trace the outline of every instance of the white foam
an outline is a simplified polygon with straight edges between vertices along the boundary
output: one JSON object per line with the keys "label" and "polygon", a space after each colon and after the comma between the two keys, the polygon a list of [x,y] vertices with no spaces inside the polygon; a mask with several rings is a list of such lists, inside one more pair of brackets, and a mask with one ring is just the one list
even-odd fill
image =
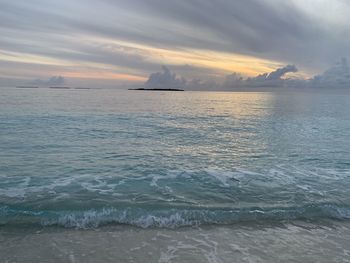
{"label": "white foam", "polygon": [[26,194],[27,189],[30,183],[31,179],[30,177],[26,177],[22,178],[21,182],[13,184],[12,186],[5,188],[7,189],[1,188],[0,189],[0,196],[4,196],[12,198],[24,198]]}
{"label": "white foam", "polygon": [[181,171],[178,170],[168,171],[167,175],[151,175],[152,180],[151,181],[150,186],[157,187],[158,187],[158,181],[163,180],[168,180],[175,179],[179,177],[182,177],[189,178],[188,174],[190,174],[194,172],[189,170]]}
{"label": "white foam", "polygon": [[206,169],[205,172],[209,175],[213,177],[221,183],[224,187],[230,187],[229,180],[235,179],[233,180],[237,181],[239,180],[234,176],[237,175],[233,172],[229,172],[220,170],[210,169]]}
{"label": "white foam", "polygon": [[167,217],[165,215],[164,217],[160,216],[148,215],[140,217],[140,218],[133,221],[134,224],[141,227],[146,228],[153,226],[155,226],[165,228],[173,228],[177,226],[193,225],[192,224],[192,222],[188,221],[182,217],[178,212]]}

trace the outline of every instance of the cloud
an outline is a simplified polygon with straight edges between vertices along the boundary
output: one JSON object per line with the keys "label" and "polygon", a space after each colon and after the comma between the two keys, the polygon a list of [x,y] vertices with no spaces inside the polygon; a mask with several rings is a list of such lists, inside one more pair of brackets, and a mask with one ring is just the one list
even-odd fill
{"label": "cloud", "polygon": [[229,90],[236,87],[240,87],[243,86],[246,80],[238,73],[233,73],[226,76],[224,81],[222,85],[222,88],[225,90]]}
{"label": "cloud", "polygon": [[290,83],[290,79],[284,78],[286,74],[298,72],[297,66],[293,65],[288,65],[284,67],[279,68],[272,72],[268,73],[261,74],[255,77],[244,78],[238,73],[233,73],[226,76],[224,81],[222,85],[222,90],[230,90],[246,88],[265,88],[282,87],[286,87]]}
{"label": "cloud", "polygon": [[[25,1],[12,1],[0,0],[0,50],[16,52],[18,56],[22,54],[32,55],[22,65],[24,73],[32,67],[28,62],[32,57],[45,56],[45,60],[60,59],[59,64],[78,66],[83,64],[97,66],[112,67],[124,73],[131,72],[137,75],[142,75],[155,70],[157,64],[174,64],[169,61],[174,58],[166,55],[162,59],[156,59],[143,50],[130,52],[123,49],[108,49],[108,44],[116,42],[129,42],[139,46],[145,45],[164,50],[195,50],[221,52],[246,55],[286,64],[290,63],[310,72],[325,70],[327,63],[340,56],[349,54],[350,39],[343,36],[350,34],[349,12],[350,6],[345,0],[294,0],[288,1],[266,0],[233,1],[227,0],[209,1],[187,0],[168,1],[160,0],[131,0],[127,1],[117,0],[78,0],[74,1],[64,0],[58,1],[34,0],[29,3]],[[91,45],[92,39],[102,39],[108,42],[107,46]],[[13,67],[11,72],[18,72],[18,68]],[[96,13],[96,4],[100,8]]]}
{"label": "cloud", "polygon": [[233,73],[228,75],[222,80],[217,81],[213,80],[187,79],[183,77],[179,77],[174,73],[171,72],[170,69],[165,66],[162,67],[163,72],[152,73],[145,84],[145,88],[178,88],[192,90],[233,90],[242,88],[275,87],[282,87],[288,81],[282,78],[286,74],[292,72],[297,72],[297,68],[293,65],[289,65],[272,72],[259,75],[253,78],[244,78],[238,73]]}
{"label": "cloud", "polygon": [[282,68],[279,68],[276,70],[268,74],[268,77],[267,75],[266,80],[280,80],[285,74],[290,73],[294,73],[298,71],[298,70],[295,65],[288,65]]}
{"label": "cloud", "polygon": [[200,91],[221,90],[222,88],[220,84],[218,84],[218,82],[214,80],[206,80],[196,79],[192,79],[190,80],[186,80],[186,86],[183,88],[189,90]]}
{"label": "cloud", "polygon": [[154,88],[173,89],[199,90],[214,90],[221,86],[214,80],[205,80],[197,78],[191,79],[187,79],[184,77],[179,77],[174,73],[166,66],[162,66],[162,71],[150,74],[148,80],[144,83],[144,87],[150,89]]}
{"label": "cloud", "polygon": [[151,74],[145,86],[149,88],[180,88],[190,90],[221,90],[225,91],[262,89],[269,88],[277,88],[282,89],[287,88],[331,88],[335,89],[340,88],[350,88],[350,68],[346,58],[344,58],[334,66],[324,72],[324,73],[309,79],[305,79],[294,77],[292,78],[286,77],[286,74],[299,72],[295,65],[289,65],[277,69],[269,73],[261,74],[255,77],[244,78],[238,73],[232,73],[217,81],[213,80],[189,79],[179,77],[174,73],[171,72],[167,67],[163,66],[163,72],[160,72]]}
{"label": "cloud", "polygon": [[278,69],[270,73],[265,73],[257,76],[253,78],[249,78],[240,83],[244,85],[242,86],[255,87],[283,87],[287,81],[281,77],[285,76],[288,73],[294,73],[298,71],[298,69],[293,65],[288,65],[286,66]]}
{"label": "cloud", "polygon": [[323,74],[315,76],[314,78],[310,80],[310,84],[308,84],[312,87],[325,88],[350,88],[350,71],[347,59],[346,58],[342,58],[340,62],[336,63],[336,65],[332,67],[323,73]]}
{"label": "cloud", "polygon": [[309,79],[303,79],[294,77],[292,78],[285,78],[285,75],[289,73],[295,73],[299,71],[295,65],[288,65],[282,68],[280,68],[270,73],[265,73],[252,78],[243,79],[239,74],[235,73],[227,76],[226,80],[223,84],[223,89],[227,89],[231,90],[243,88],[247,89],[252,88],[323,88],[350,88],[350,68],[346,58],[342,58],[341,61],[323,73],[315,76]]}
{"label": "cloud", "polygon": [[180,78],[175,75],[177,74],[172,73],[166,66],[162,66],[162,72],[152,73],[149,77],[145,84],[146,89],[147,88],[167,88],[182,89],[186,87],[186,82],[185,78]]}
{"label": "cloud", "polygon": [[66,82],[65,78],[61,76],[53,76],[47,80],[36,79],[29,84],[35,85],[42,86],[55,86],[64,85]]}

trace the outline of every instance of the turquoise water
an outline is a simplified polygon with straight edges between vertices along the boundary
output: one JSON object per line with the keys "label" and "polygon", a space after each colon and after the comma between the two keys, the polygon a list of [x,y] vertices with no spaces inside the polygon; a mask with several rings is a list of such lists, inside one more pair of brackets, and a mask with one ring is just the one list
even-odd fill
{"label": "turquoise water", "polygon": [[155,92],[104,90],[63,90],[2,88],[0,92],[0,225],[5,226],[57,226],[79,228],[94,228],[108,224],[123,224],[141,227],[172,228],[196,225],[228,225],[243,222],[284,222],[294,220],[350,219],[350,92],[273,92],[260,93],[188,92]]}

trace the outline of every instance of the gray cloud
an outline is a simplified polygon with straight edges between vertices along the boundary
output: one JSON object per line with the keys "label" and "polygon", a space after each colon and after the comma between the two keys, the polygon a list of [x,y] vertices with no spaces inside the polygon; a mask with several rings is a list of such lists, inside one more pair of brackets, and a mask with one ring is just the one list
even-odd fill
{"label": "gray cloud", "polygon": [[34,85],[43,86],[55,86],[64,85],[66,82],[65,78],[61,76],[53,76],[46,80],[37,79],[35,80],[30,82],[30,84]]}
{"label": "gray cloud", "polygon": [[181,89],[186,87],[186,81],[184,78],[180,78],[175,75],[177,74],[172,73],[166,66],[162,66],[162,72],[152,73],[149,77],[149,78],[145,84],[146,89],[147,88],[169,88],[171,89],[176,88],[174,89],[179,88]]}
{"label": "gray cloud", "polygon": [[222,90],[226,91],[241,90],[249,90],[271,88],[277,88],[281,89],[288,88],[317,88],[330,88],[334,89],[343,88],[350,88],[350,68],[346,59],[344,58],[334,66],[324,72],[324,73],[307,80],[298,78],[287,78],[285,74],[298,72],[297,66],[292,65],[288,65],[269,73],[265,73],[254,77],[244,78],[238,73],[233,73],[228,75],[222,80],[216,81],[212,80],[190,79],[179,77],[174,73],[171,72],[167,67],[163,66],[163,72],[153,73],[145,84],[146,88],[180,88],[190,90]]}
{"label": "gray cloud", "polygon": [[280,80],[285,74],[289,73],[293,73],[298,72],[298,70],[295,65],[288,65],[286,66],[278,69],[272,72],[267,75],[266,76],[266,80]]}
{"label": "gray cloud", "polygon": [[286,81],[286,80],[281,78],[284,76],[288,73],[294,73],[298,71],[298,69],[293,65],[288,65],[286,66],[278,69],[270,73],[265,73],[257,76],[253,78],[248,78],[240,83],[241,85],[251,87],[281,87],[285,85]]}
{"label": "gray cloud", "polygon": [[240,87],[243,86],[246,81],[239,73],[234,73],[227,75],[224,80],[221,86],[224,90],[228,90],[232,89],[236,87]]}
{"label": "gray cloud", "polygon": [[243,78],[239,73],[234,73],[227,75],[223,81],[206,80],[196,79],[188,79],[181,77],[177,77],[176,74],[171,72],[167,67],[163,66],[163,72],[152,73],[149,78],[145,84],[145,88],[179,88],[193,90],[232,90],[242,88],[251,88],[274,87],[283,87],[289,81],[281,78],[286,75],[285,74],[298,71],[294,65],[288,65],[273,72],[259,75],[253,78]]}
{"label": "gray cloud", "polygon": [[311,79],[309,84],[311,87],[330,88],[350,88],[350,71],[347,59],[346,58],[342,58],[340,62],[339,62],[334,66],[329,69],[322,74],[316,76],[312,79]]}

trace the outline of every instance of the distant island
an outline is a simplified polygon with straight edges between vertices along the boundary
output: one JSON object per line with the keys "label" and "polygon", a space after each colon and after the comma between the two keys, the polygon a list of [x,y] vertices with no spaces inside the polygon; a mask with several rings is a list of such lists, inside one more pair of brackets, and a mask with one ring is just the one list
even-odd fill
{"label": "distant island", "polygon": [[39,87],[37,86],[16,86],[16,88],[21,88],[34,89]]}
{"label": "distant island", "polygon": [[163,88],[165,89],[159,88],[150,89],[140,88],[136,88],[134,89],[129,89],[127,90],[132,90],[147,91],[185,91],[182,89],[167,89]]}
{"label": "distant island", "polygon": [[57,86],[48,87],[51,89],[72,89],[69,87],[61,86],[63,87]]}

